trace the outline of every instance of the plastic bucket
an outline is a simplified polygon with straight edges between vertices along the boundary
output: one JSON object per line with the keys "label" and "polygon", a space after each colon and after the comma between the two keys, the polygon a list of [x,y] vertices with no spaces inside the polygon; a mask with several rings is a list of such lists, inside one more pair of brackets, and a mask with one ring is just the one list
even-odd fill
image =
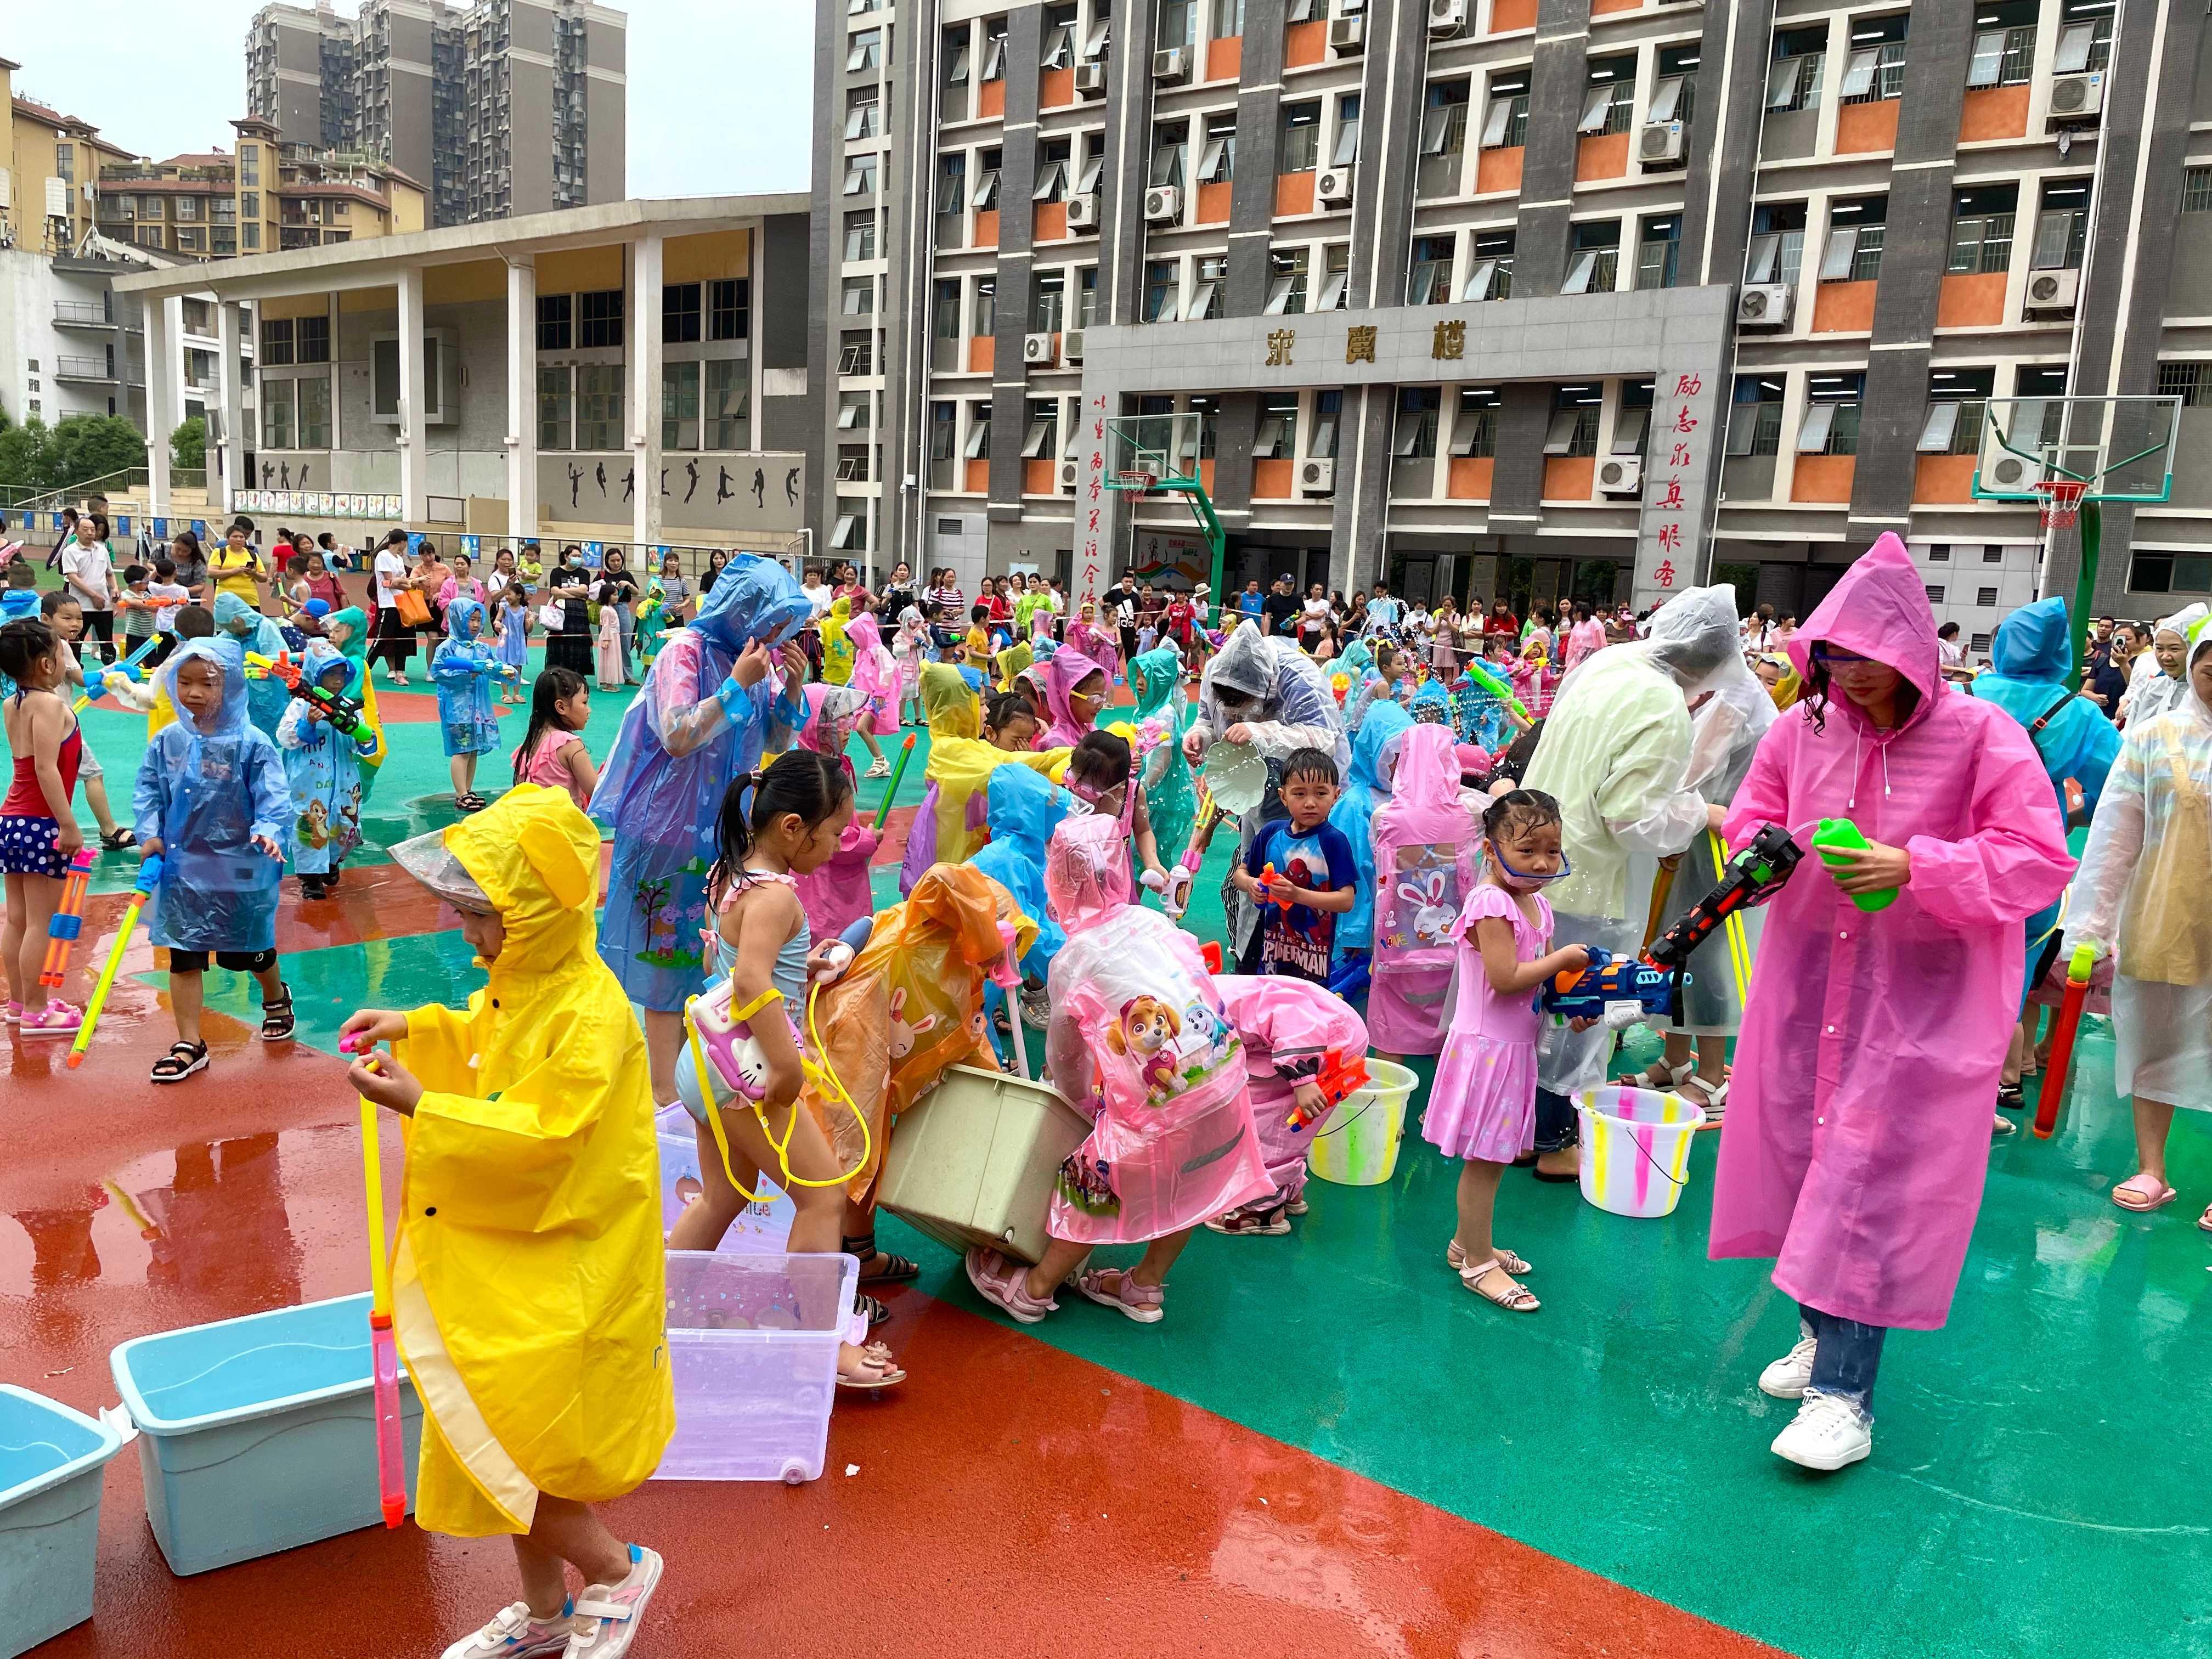
{"label": "plastic bucket", "polygon": [[1579,1185],[1585,1200],[1608,1212],[1635,1218],[1656,1218],[1672,1212],[1686,1184],[1690,1147],[1706,1115],[1702,1109],[1678,1094],[1613,1085],[1582,1092],[1575,1097],[1583,1146]]}
{"label": "plastic bucket", "polygon": [[5,1608],[0,1610],[0,1655],[19,1655],[92,1617],[96,1545],[105,1466],[124,1443],[112,1426],[21,1388],[0,1383],[0,1583],[9,1587]]}
{"label": "plastic bucket", "polygon": [[1419,1079],[1414,1073],[1401,1065],[1370,1057],[1366,1062],[1370,1082],[1340,1102],[1316,1131],[1307,1158],[1311,1175],[1337,1184],[1369,1187],[1388,1182],[1395,1170],[1409,1097]]}

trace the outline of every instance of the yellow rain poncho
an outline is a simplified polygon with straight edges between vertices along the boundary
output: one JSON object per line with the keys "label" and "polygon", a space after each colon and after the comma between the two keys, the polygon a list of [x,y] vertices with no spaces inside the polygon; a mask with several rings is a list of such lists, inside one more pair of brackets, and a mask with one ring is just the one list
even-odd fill
{"label": "yellow rain poncho", "polygon": [[611,1499],[640,1486],[655,1469],[674,1425],[673,1398],[663,1342],[665,1282],[652,1097],[643,1039],[621,988],[594,949],[599,833],[562,791],[523,785],[444,832],[444,848],[490,899],[506,927],[505,945],[465,1012],[435,1004],[414,1010],[395,1054],[425,1087],[410,1126],[393,1277],[397,1342],[425,1407],[416,1514],[424,1528],[461,1537],[526,1532],[540,1492],[584,1503]]}
{"label": "yellow rain poncho", "polygon": [[822,681],[829,685],[844,685],[850,682],[855,662],[855,650],[848,635],[853,611],[849,597],[836,599],[819,624],[822,653]]}

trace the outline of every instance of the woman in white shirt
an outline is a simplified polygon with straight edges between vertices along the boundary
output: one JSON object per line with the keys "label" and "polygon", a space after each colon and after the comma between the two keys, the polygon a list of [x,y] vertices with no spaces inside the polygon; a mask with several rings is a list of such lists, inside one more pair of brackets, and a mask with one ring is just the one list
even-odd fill
{"label": "woman in white shirt", "polygon": [[416,649],[415,630],[402,620],[396,607],[399,592],[420,586],[408,570],[406,532],[397,529],[388,532],[372,563],[372,586],[376,611],[376,631],[370,654],[371,661],[380,655],[388,665],[390,684],[403,689],[410,684],[405,670]]}

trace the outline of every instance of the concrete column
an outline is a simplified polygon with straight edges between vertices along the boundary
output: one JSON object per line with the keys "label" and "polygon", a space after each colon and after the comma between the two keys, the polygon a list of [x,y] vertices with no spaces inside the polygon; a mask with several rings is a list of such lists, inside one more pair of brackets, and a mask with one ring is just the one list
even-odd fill
{"label": "concrete column", "polygon": [[163,427],[161,416],[174,401],[175,368],[173,362],[169,313],[166,302],[150,295],[142,301],[147,373],[149,502],[150,516],[167,517],[170,512],[171,476],[169,429]]}
{"label": "concrete column", "polygon": [[234,494],[239,486],[238,471],[245,451],[240,428],[242,416],[242,398],[240,380],[240,333],[236,302],[217,299],[219,355],[216,409],[222,440],[213,448],[220,471],[220,483],[210,476],[207,493],[210,507],[227,516],[235,512]]}
{"label": "concrete column", "polygon": [[642,549],[660,538],[661,516],[658,483],[662,454],[659,410],[664,353],[662,330],[663,235],[654,231],[632,245],[629,360],[630,366],[630,447],[638,484],[634,493],[633,539]]}
{"label": "concrete column", "polygon": [[183,320],[183,295],[169,295],[162,303],[167,368],[166,381],[167,395],[159,407],[159,421],[154,420],[155,405],[149,398],[149,423],[165,447],[173,430],[184,419],[184,394],[186,379],[186,363]]}
{"label": "concrete column", "polygon": [[425,335],[422,271],[418,266],[402,270],[397,285],[400,419],[398,432],[403,525],[416,527],[427,522],[427,440],[423,404],[424,338]]}
{"label": "concrete column", "polygon": [[535,425],[535,314],[536,285],[534,264],[528,258],[510,258],[507,266],[507,484],[509,510],[508,538],[517,543],[539,535],[538,459]]}

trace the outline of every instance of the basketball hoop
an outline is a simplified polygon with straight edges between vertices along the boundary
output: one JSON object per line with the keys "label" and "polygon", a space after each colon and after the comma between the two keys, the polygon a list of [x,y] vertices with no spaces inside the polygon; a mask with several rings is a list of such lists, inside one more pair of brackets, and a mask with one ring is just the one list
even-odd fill
{"label": "basketball hoop", "polygon": [[1145,494],[1157,484],[1158,475],[1148,469],[1134,469],[1118,472],[1115,476],[1115,487],[1124,492]]}
{"label": "basketball hoop", "polygon": [[2033,487],[2039,499],[2039,515],[2042,526],[2046,529],[2073,527],[2076,523],[2081,502],[2088,487],[2087,480],[2046,477],[2037,481]]}

